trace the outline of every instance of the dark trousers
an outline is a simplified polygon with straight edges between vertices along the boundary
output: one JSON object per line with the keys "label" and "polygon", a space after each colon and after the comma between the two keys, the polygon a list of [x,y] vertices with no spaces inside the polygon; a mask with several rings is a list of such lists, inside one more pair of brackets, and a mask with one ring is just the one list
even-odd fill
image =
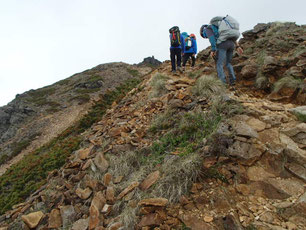
{"label": "dark trousers", "polygon": [[170,54],[172,69],[172,71],[175,71],[176,69],[176,60],[177,62],[177,66],[180,67],[181,67],[181,48],[173,48],[171,49],[170,50]]}
{"label": "dark trousers", "polygon": [[185,66],[189,58],[191,57],[192,61],[192,66],[191,64],[192,68],[195,64],[195,60],[196,60],[194,55],[192,54],[194,53],[185,53],[183,56],[183,66]]}

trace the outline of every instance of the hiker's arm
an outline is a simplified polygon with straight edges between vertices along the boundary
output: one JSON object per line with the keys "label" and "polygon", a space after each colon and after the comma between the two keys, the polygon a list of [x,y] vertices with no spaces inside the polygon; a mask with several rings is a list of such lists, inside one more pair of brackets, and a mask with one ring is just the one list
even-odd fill
{"label": "hiker's arm", "polygon": [[216,40],[214,35],[212,35],[209,37],[209,41],[211,45],[211,48],[213,52],[217,50],[216,44]]}
{"label": "hiker's arm", "polygon": [[242,56],[243,50],[240,46],[238,42],[236,41],[235,43],[237,52],[240,56],[241,54]]}

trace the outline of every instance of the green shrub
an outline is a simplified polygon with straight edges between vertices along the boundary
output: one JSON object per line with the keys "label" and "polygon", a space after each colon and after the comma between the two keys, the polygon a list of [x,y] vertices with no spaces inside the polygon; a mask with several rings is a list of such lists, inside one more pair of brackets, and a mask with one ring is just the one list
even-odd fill
{"label": "green shrub", "polygon": [[140,75],[138,70],[129,68],[127,68],[127,72],[131,75],[135,77],[139,77],[139,75]]}

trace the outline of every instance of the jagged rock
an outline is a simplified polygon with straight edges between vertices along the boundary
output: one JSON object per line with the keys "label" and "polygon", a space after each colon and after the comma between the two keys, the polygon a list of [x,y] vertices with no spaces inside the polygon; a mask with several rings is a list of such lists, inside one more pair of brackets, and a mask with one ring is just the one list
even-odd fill
{"label": "jagged rock", "polygon": [[91,189],[87,187],[88,188],[83,189],[79,188],[76,189],[76,193],[78,196],[79,197],[82,199],[84,199],[84,200],[89,198],[92,193],[92,190]]}
{"label": "jagged rock", "polygon": [[146,190],[152,186],[158,179],[160,175],[160,172],[158,171],[154,171],[156,172],[153,172],[147,176],[147,177],[140,185],[140,189],[145,190]]}
{"label": "jagged rock", "polygon": [[112,179],[112,175],[110,173],[106,173],[104,176],[103,181],[105,186],[108,186],[110,183]]}
{"label": "jagged rock", "polygon": [[106,202],[106,200],[102,192],[100,191],[95,194],[93,199],[91,203],[90,209],[89,226],[89,230],[94,229],[99,225],[100,221],[100,210],[102,209]]}
{"label": "jagged rock", "polygon": [[79,159],[83,160],[87,159],[87,158],[91,151],[93,146],[91,146],[91,147],[83,149],[78,150],[76,154],[78,155]]}
{"label": "jagged rock", "polygon": [[280,136],[281,143],[285,145],[286,147],[284,152],[291,160],[296,162],[302,165],[306,164],[306,151],[299,148],[297,144],[289,137],[281,133]]}
{"label": "jagged rock", "polygon": [[267,182],[279,190],[288,194],[292,196],[298,195],[303,193],[304,191],[303,183],[293,179],[284,179],[274,178],[270,178],[266,180],[268,181]]}
{"label": "jagged rock", "polygon": [[282,134],[283,133],[288,136],[291,137],[292,137],[302,132],[305,133],[306,133],[306,123],[301,123],[296,126],[282,130]]}
{"label": "jagged rock", "polygon": [[76,217],[76,213],[74,207],[75,206],[69,205],[65,206],[64,206],[60,208],[60,211],[62,220],[63,228],[67,228],[69,226],[74,222]]}
{"label": "jagged rock", "polygon": [[163,198],[147,198],[149,199],[144,199],[139,202],[138,204],[139,206],[144,205],[159,206],[161,206],[162,207],[167,205],[168,201],[167,199]]}
{"label": "jagged rock", "polygon": [[107,204],[105,204],[101,211],[102,213],[106,215],[110,213],[112,208],[112,206]]}
{"label": "jagged rock", "polygon": [[236,135],[245,137],[249,138],[253,137],[254,138],[258,138],[258,134],[257,131],[256,131],[245,122],[241,121],[237,121],[239,122],[234,122],[233,127],[236,132]]}
{"label": "jagged rock", "polygon": [[54,228],[56,229],[61,227],[62,225],[62,220],[61,216],[60,211],[59,209],[53,209],[49,215],[49,217],[48,224],[49,222],[48,228]]}
{"label": "jagged rock", "polygon": [[292,173],[306,182],[306,168],[298,164],[294,163],[287,163],[286,166],[287,170],[291,172]]}
{"label": "jagged rock", "polygon": [[72,227],[72,230],[87,230],[89,222],[89,221],[88,217],[87,219],[80,219],[75,222]]}
{"label": "jagged rock", "polygon": [[155,56],[144,58],[143,62],[142,62],[137,65],[150,65],[156,67],[157,67],[163,62],[161,62],[158,60],[153,57]]}
{"label": "jagged rock", "polygon": [[194,230],[213,230],[214,228],[212,227],[203,220],[198,219],[197,217],[190,214],[183,214],[185,215],[180,215],[179,218],[186,226]]}
{"label": "jagged rock", "polygon": [[134,182],[126,188],[118,195],[117,199],[119,200],[121,199],[126,195],[137,187],[139,186],[139,182]]}
{"label": "jagged rock", "polygon": [[279,64],[278,65],[278,60],[274,57],[270,56],[266,56],[264,57],[263,70],[265,73],[270,72],[275,70],[275,69]]}
{"label": "jagged rock", "polygon": [[239,159],[243,160],[242,164],[243,163],[247,165],[251,165],[262,155],[263,151],[263,149],[258,147],[258,145],[246,143],[238,141],[235,141],[233,145],[229,148],[229,152],[230,156],[238,157]]}
{"label": "jagged rock", "polygon": [[106,193],[106,200],[110,202],[110,203],[114,203],[115,199],[115,192],[114,187],[110,186],[108,188],[107,186]]}
{"label": "jagged rock", "polygon": [[97,167],[99,168],[102,173],[106,171],[108,169],[109,165],[108,161],[105,158],[103,153],[101,151],[99,154],[98,152],[95,158],[94,157],[94,162]]}
{"label": "jagged rock", "polygon": [[274,177],[274,175],[265,171],[263,168],[255,166],[248,168],[247,172],[248,178],[252,181],[264,181],[269,178]]}
{"label": "jagged rock", "polygon": [[248,125],[258,132],[263,131],[266,127],[266,123],[263,122],[255,118],[252,118],[248,120],[247,123]]}
{"label": "jagged rock", "polygon": [[150,213],[150,214],[143,216],[139,224],[138,223],[138,227],[143,228],[141,227],[150,226],[159,226],[163,221],[160,216],[156,213]]}
{"label": "jagged rock", "polygon": [[34,212],[27,215],[24,215],[21,217],[24,222],[29,228],[36,228],[39,223],[43,217],[44,216],[43,212],[39,211],[38,212]]}
{"label": "jagged rock", "polygon": [[242,68],[241,73],[242,77],[246,79],[250,79],[256,77],[258,69],[258,66],[255,64],[248,64],[250,65],[246,65]]}

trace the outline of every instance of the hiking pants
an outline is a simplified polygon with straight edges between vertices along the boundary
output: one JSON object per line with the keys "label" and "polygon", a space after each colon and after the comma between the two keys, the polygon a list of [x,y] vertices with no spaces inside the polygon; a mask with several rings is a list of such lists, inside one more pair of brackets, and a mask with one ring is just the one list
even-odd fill
{"label": "hiking pants", "polygon": [[194,67],[196,58],[195,57],[193,54],[194,53],[184,53],[183,58],[183,66],[185,66],[190,56],[192,60],[192,65],[190,66]]}
{"label": "hiking pants", "polygon": [[235,45],[233,41],[229,40],[227,40],[218,45],[217,50],[218,50],[217,59],[217,71],[219,79],[226,84],[226,78],[223,67],[224,66],[224,62],[228,70],[229,76],[229,80],[231,85],[235,83],[236,79],[236,78],[233,67],[231,64],[234,49]]}
{"label": "hiking pants", "polygon": [[171,48],[170,50],[170,54],[172,69],[172,71],[175,71],[176,69],[176,60],[177,62],[177,66],[180,67],[181,67],[181,48]]}

